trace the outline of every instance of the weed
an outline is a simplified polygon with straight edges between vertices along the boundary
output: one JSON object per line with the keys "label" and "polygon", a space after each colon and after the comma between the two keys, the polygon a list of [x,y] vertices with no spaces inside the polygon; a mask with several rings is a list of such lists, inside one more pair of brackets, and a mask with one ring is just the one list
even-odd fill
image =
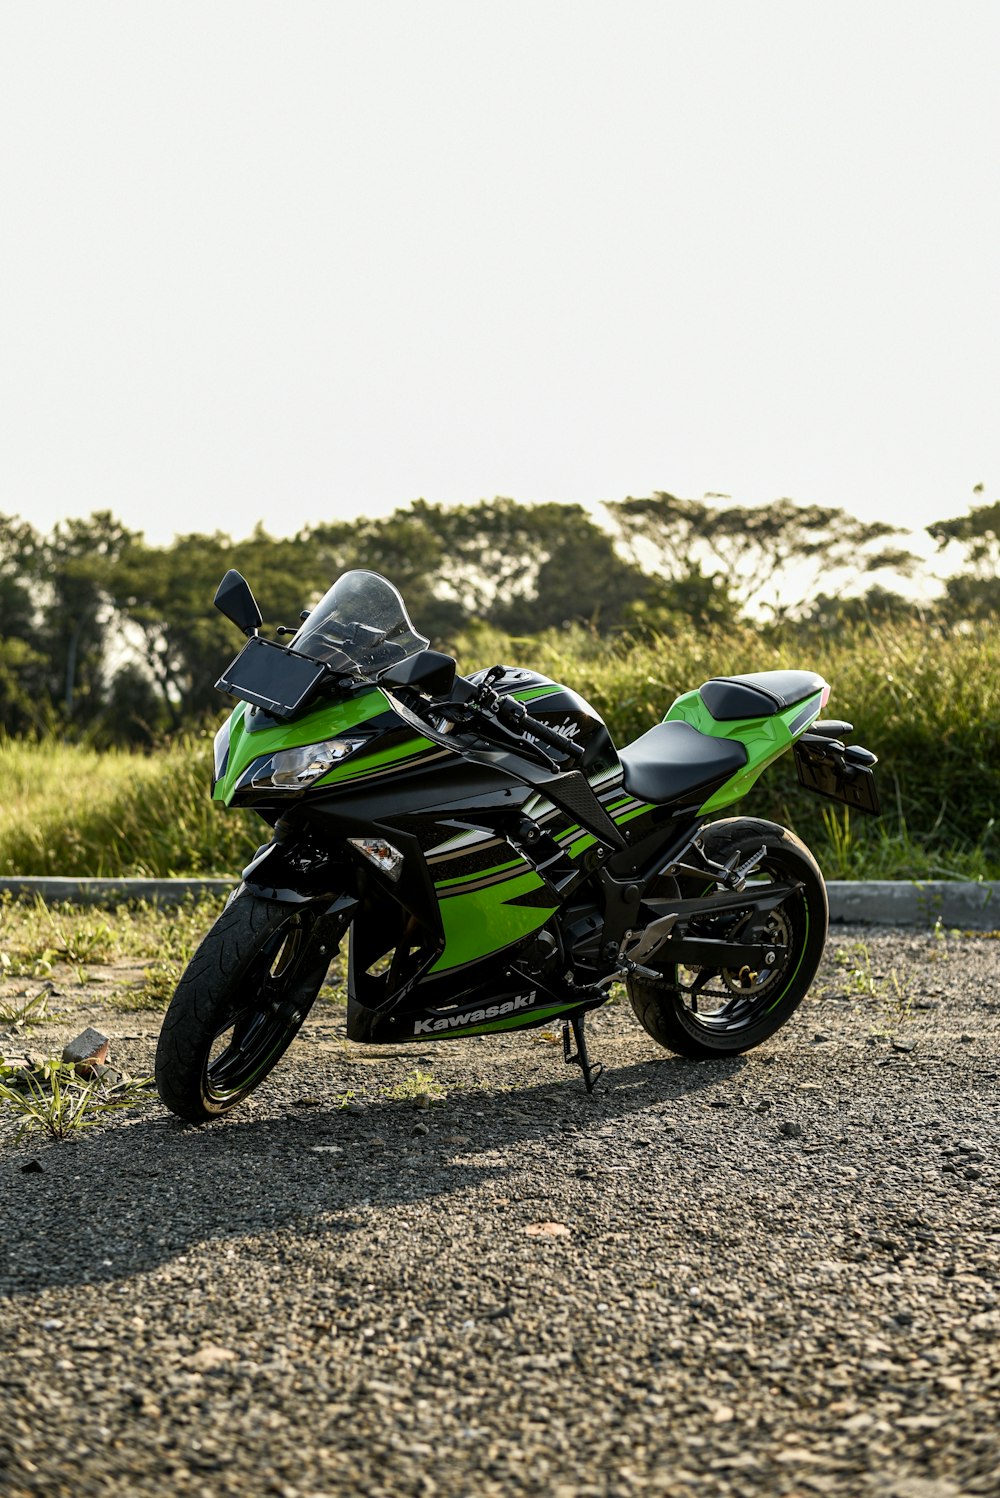
{"label": "weed", "polygon": [[836,949],[834,959],[842,971],[848,995],[858,1000],[872,1000],[879,1004],[878,1018],[873,1022],[873,1032],[879,1034],[891,1034],[909,1018],[912,1002],[912,975],[902,974],[893,966],[886,975],[873,971],[870,949],[865,941],[857,940]]}
{"label": "weed", "polygon": [[909,1018],[912,1005],[912,976],[906,975],[900,976],[895,968],[891,968],[887,982],[881,994],[883,1017],[884,1022],[894,1031]]}
{"label": "weed", "polygon": [[21,1117],[17,1138],[38,1130],[57,1142],[97,1123],[105,1114],[133,1106],[144,1098],[152,1079],[127,1079],[112,1088],[103,1087],[100,1079],[83,1079],[73,1064],[50,1058],[35,1068],[12,1067],[0,1063],[0,1103],[5,1104]]}
{"label": "weed", "polygon": [[128,1012],[165,1007],[171,999],[183,972],[183,965],[174,961],[166,960],[153,964],[145,969],[140,983],[131,987],[120,997],[115,1006]]}
{"label": "weed", "polygon": [[434,1080],[430,1073],[417,1069],[407,1077],[395,1085],[384,1090],[383,1094],[387,1099],[395,1101],[412,1101],[426,1106],[434,1102],[443,1101],[447,1094],[446,1089]]}
{"label": "weed", "polygon": [[342,983],[326,983],[320,990],[317,1002],[340,1007],[347,1006],[347,996],[346,991]]}
{"label": "weed", "polygon": [[48,1005],[50,994],[49,988],[44,988],[29,998],[21,996],[22,1002],[15,1001],[0,1005],[0,1024],[15,1029],[46,1023],[48,1016]]}
{"label": "weed", "polygon": [[857,940],[835,950],[834,960],[842,969],[847,992],[851,997],[864,998],[876,998],[881,991],[882,976],[873,972],[870,949],[865,941]]}

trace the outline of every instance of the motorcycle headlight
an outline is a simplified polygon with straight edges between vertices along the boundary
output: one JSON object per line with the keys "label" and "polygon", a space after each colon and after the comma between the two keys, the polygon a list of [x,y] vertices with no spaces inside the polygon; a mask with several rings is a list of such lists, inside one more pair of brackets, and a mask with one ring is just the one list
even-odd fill
{"label": "motorcycle headlight", "polygon": [[269,788],[292,791],[302,790],[315,782],[364,744],[367,740],[355,738],[340,738],[275,752],[266,764],[252,775],[251,784],[256,788]]}

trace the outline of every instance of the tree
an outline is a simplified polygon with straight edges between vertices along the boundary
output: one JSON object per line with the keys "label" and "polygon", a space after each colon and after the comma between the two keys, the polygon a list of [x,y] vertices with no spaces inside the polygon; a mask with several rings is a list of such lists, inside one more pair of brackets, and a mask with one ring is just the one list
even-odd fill
{"label": "tree", "polygon": [[39,550],[44,573],[39,639],[50,664],[49,693],[66,720],[93,718],[100,710],[106,671],[107,647],[115,617],[110,595],[110,577],[124,548],[136,537],[107,511],[100,511],[85,519],[71,519],[58,524]]}
{"label": "tree", "polygon": [[674,583],[708,576],[719,580],[740,611],[753,604],[768,607],[775,615],[799,613],[780,602],[779,585],[794,574],[796,595],[808,599],[820,578],[837,569],[852,579],[886,569],[908,574],[917,561],[910,552],[883,544],[903,532],[882,522],[865,522],[839,508],[799,504],[789,498],[757,506],[719,506],[658,492],[646,499],[630,498],[607,506],[627,547],[638,563],[650,565]]}
{"label": "tree", "polygon": [[[1000,501],[971,507],[966,515],[932,523],[926,529],[941,552],[951,543],[957,543],[964,553],[964,569],[946,580],[942,612],[949,620],[974,619],[1000,614]],[[977,484],[973,491],[978,496],[984,492],[983,484]]]}
{"label": "tree", "polygon": [[803,624],[826,632],[848,625],[918,620],[926,618],[927,609],[917,601],[876,584],[860,595],[844,597],[822,593],[812,600],[807,611],[801,617]]}
{"label": "tree", "polygon": [[0,637],[0,721],[2,732],[13,736],[44,731],[52,726],[53,718],[50,699],[46,687],[47,659],[22,638]]}
{"label": "tree", "polygon": [[[179,535],[168,548],[151,547],[137,536],[121,554],[113,572],[114,603],[126,629],[131,635],[144,669],[155,685],[170,727],[177,729],[193,717],[218,711],[224,701],[214,690],[214,683],[241,646],[237,630],[211,605],[219,582],[230,567],[245,573],[268,621],[293,626],[317,581],[307,547],[299,540],[276,540],[259,526],[248,540],[235,545],[223,533]],[[119,716],[129,709],[119,690],[115,708]]]}
{"label": "tree", "polygon": [[0,514],[0,637],[30,640],[34,637],[38,611],[35,599],[35,591],[39,576],[42,539],[30,524],[17,517]]}

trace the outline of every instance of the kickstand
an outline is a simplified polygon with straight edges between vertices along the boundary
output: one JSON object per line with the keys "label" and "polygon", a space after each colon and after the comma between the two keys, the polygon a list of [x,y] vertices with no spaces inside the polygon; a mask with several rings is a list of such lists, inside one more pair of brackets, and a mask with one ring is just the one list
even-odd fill
{"label": "kickstand", "polygon": [[[602,1064],[592,1065],[589,1059],[585,1034],[585,1012],[563,1021],[562,1028],[563,1052],[565,1064],[578,1064],[582,1070],[585,1086],[588,1093],[592,1093],[595,1085],[604,1069]],[[571,1051],[570,1034],[571,1030],[576,1046],[576,1052]]]}

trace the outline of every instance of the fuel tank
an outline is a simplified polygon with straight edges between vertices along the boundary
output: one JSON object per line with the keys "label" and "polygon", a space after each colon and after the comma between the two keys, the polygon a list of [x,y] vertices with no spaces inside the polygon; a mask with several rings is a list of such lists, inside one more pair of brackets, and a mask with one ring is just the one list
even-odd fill
{"label": "fuel tank", "polygon": [[[492,681],[493,688],[499,695],[511,695],[524,704],[529,714],[570,739],[584,750],[583,769],[594,788],[610,785],[621,778],[620,760],[606,725],[598,711],[575,691],[535,671],[513,666],[503,666],[503,676]],[[470,674],[470,680],[478,684],[486,675],[485,670]]]}

